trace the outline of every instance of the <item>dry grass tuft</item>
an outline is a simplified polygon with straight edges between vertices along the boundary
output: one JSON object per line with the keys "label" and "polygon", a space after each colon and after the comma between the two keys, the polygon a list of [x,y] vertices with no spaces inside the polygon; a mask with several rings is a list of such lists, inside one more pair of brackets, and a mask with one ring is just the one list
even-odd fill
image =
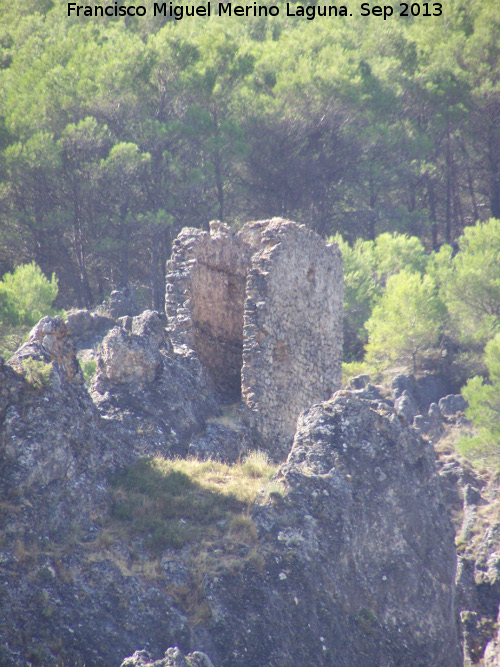
{"label": "dry grass tuft", "polygon": [[242,525],[251,520],[244,516],[261,490],[275,472],[275,468],[270,465],[266,454],[257,451],[252,453],[241,463],[229,465],[212,460],[201,461],[194,458],[169,460],[158,457],[140,459],[121,477],[115,480],[113,519],[127,528],[132,535],[143,536],[145,545],[152,553],[159,553],[167,548],[180,548],[189,543],[218,539],[227,534],[246,533],[245,540],[249,541],[251,531]]}

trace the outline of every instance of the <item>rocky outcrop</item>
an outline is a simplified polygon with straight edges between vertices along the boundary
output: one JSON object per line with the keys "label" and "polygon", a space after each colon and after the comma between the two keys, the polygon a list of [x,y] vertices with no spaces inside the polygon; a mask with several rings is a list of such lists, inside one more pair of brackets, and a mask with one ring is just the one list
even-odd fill
{"label": "rocky outcrop", "polygon": [[211,381],[194,353],[186,349],[173,350],[165,334],[165,320],[155,311],[146,311],[141,315],[122,319],[121,326],[113,328],[102,341],[97,363],[97,371],[91,382],[90,394],[106,424],[106,429],[110,436],[129,443],[129,463],[139,456],[160,454],[165,456],[186,455],[190,440],[203,432],[206,418],[220,415],[220,408]]}
{"label": "rocky outcrop", "polygon": [[259,532],[259,549],[264,559],[259,572],[249,567],[238,575],[217,576],[205,583],[205,590],[215,618],[204,649],[216,665],[223,667],[322,665],[432,665],[457,666],[462,664],[455,596],[455,554],[453,530],[445,509],[432,447],[402,423],[388,407],[373,405],[341,391],[332,401],[315,406],[301,416],[292,449],[276,480],[288,490],[284,499],[274,498],[254,510],[252,515]]}
{"label": "rocky outcrop", "polygon": [[450,461],[441,468],[440,474],[447,485],[448,503],[451,497],[449,492],[452,488],[457,496],[455,504],[460,510],[454,515],[458,518],[457,543],[458,560],[457,577],[457,592],[462,624],[465,664],[479,664],[493,667],[498,664],[500,652],[500,635],[498,631],[498,621],[500,617],[500,526],[498,520],[498,478],[487,479],[466,464],[455,461]]}
{"label": "rocky outcrop", "polygon": [[198,651],[185,655],[176,647],[172,647],[167,650],[163,659],[158,660],[154,660],[149,652],[143,650],[135,652],[134,655],[124,660],[120,667],[214,667],[212,662],[206,654]]}
{"label": "rocky outcrop", "polygon": [[143,455],[174,454],[177,446],[187,452],[190,436],[202,432],[207,414],[215,418],[220,410],[198,361],[189,355],[173,355],[164,336],[164,323],[157,313],[147,312],[136,318],[126,318],[122,327],[113,329],[105,340],[91,395],[85,385],[68,329],[60,318],[45,318],[32,330],[28,342],[6,363],[0,359],[0,665],[86,664],[91,667],[113,666],[137,647],[149,643],[156,652],[175,642],[185,646],[189,636],[186,619],[152,565],[141,566],[141,547],[107,535],[105,525],[113,509],[113,494],[109,481]]}
{"label": "rocky outcrop", "polygon": [[406,390],[415,404],[416,410],[415,414],[425,414],[432,403],[436,403],[444,396],[449,393],[447,384],[444,378],[439,375],[435,375],[429,372],[426,372],[418,378],[412,375],[397,375],[393,380],[391,384],[392,392],[395,400],[399,399],[402,394]]}
{"label": "rocky outcrop", "polygon": [[92,527],[92,514],[105,508],[105,497],[102,482],[110,457],[110,443],[100,431],[98,413],[83,384],[83,379],[75,354],[71,338],[61,318],[45,318],[41,320],[32,331],[28,340],[6,364],[2,363],[0,370],[3,403],[1,428],[0,483],[2,497],[11,499],[12,504],[7,506],[8,521],[3,533],[8,543],[13,539],[22,539],[24,535],[36,535],[43,540],[54,534],[67,532],[74,525]]}
{"label": "rocky outcrop", "polygon": [[138,315],[139,311],[133,288],[130,287],[122,291],[113,291],[108,299],[94,311],[83,309],[73,309],[68,312],[65,323],[67,330],[70,334],[76,350],[77,358],[88,375],[96,363],[98,351],[104,337],[115,326],[122,326],[122,321]]}
{"label": "rocky outcrop", "polygon": [[398,375],[393,380],[391,386],[395,410],[408,424],[412,424],[421,434],[436,441],[444,434],[445,424],[458,423],[463,424],[467,423],[464,412],[467,407],[465,399],[460,395],[451,394],[443,395],[445,384],[439,377],[435,377],[428,373],[417,379],[412,375]]}
{"label": "rocky outcrop", "polygon": [[450,394],[440,399],[438,406],[441,414],[445,417],[451,417],[456,414],[460,412],[464,413],[467,408],[467,402],[462,395],[458,394]]}

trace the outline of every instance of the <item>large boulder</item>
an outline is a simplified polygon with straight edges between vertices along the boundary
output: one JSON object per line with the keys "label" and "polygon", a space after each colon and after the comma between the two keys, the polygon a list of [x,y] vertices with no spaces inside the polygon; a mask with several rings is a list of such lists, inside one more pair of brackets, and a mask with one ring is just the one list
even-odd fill
{"label": "large boulder", "polygon": [[61,318],[44,317],[33,329],[27,342],[5,363],[0,364],[0,423],[2,438],[0,453],[0,491],[3,497],[15,500],[7,508],[4,526],[4,537],[7,543],[12,539],[35,533],[42,539],[54,534],[66,532],[76,525],[90,527],[94,524],[91,516],[105,507],[104,476],[109,460],[110,443],[99,428],[99,415],[83,384],[83,377],[76,359],[71,338]]}
{"label": "large boulder", "polygon": [[260,537],[256,548],[262,557],[261,567],[246,567],[239,574],[217,575],[205,582],[214,617],[210,643],[204,648],[217,665],[227,667],[319,665],[329,666],[406,665],[457,667],[462,664],[455,599],[455,553],[453,529],[444,505],[432,447],[385,405],[361,400],[348,392],[339,392],[331,401],[314,406],[299,418],[294,444],[286,463],[281,467],[275,481],[287,490],[283,499],[273,492],[269,500],[252,513]]}
{"label": "large boulder", "polygon": [[195,354],[186,348],[177,348],[175,352],[166,336],[164,316],[154,311],[146,311],[139,316],[121,318],[120,325],[111,330],[102,341],[97,358],[97,371],[91,383],[90,394],[101,415],[105,418],[106,429],[112,437],[128,443],[129,464],[138,456],[161,454],[165,456],[186,455],[190,438],[201,433],[205,427],[206,419],[220,414],[220,407],[211,381]]}
{"label": "large boulder", "polygon": [[[118,326],[111,330],[101,343],[98,359],[98,370],[102,378],[115,384],[152,382],[156,378],[161,362],[161,358],[159,346],[161,342],[161,321],[159,315],[151,311],[146,311],[139,318],[131,318],[131,327],[135,326],[139,333],[135,333]],[[142,320],[138,325],[134,320]]]}
{"label": "large boulder", "polygon": [[461,394],[452,394],[445,396],[439,400],[439,408],[443,416],[448,417],[455,415],[460,412],[464,412],[468,406],[467,402]]}

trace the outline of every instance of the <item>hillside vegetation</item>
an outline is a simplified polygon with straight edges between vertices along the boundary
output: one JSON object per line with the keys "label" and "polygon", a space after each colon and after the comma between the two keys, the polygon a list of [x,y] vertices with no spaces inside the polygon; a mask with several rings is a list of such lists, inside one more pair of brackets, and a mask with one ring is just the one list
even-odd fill
{"label": "hillside vegetation", "polygon": [[16,3],[1,1],[0,13],[0,276],[23,263],[36,262],[48,277],[54,272],[59,284],[59,306],[95,306],[115,287],[140,284],[145,305],[162,309],[164,293],[164,269],[172,240],[183,225],[203,226],[215,217],[233,224],[279,215],[307,224],[324,236],[339,232],[350,242],[396,231],[418,237],[428,250],[439,243],[455,241],[467,225],[500,216],[500,67],[498,43],[500,8],[496,0],[445,0],[435,16],[399,16],[397,3],[393,17],[361,16],[358,7],[348,5],[353,17],[303,19],[287,16],[286,3],[278,2],[278,17],[201,16],[179,20],[154,14],[151,0],[145,0],[146,17],[78,17],[62,0]]}
{"label": "hillside vegetation", "polygon": [[344,377],[363,371],[381,377],[387,370],[401,365],[415,374],[428,370],[441,374],[456,393],[461,389],[470,406],[467,415],[479,428],[479,434],[471,439],[462,439],[461,448],[465,454],[497,461],[500,408],[498,404],[500,313],[500,220],[491,219],[466,228],[454,248],[445,244],[436,252],[428,254],[418,238],[385,233],[370,241],[359,240],[351,247],[339,235],[334,238],[342,248],[345,276],[344,328]]}

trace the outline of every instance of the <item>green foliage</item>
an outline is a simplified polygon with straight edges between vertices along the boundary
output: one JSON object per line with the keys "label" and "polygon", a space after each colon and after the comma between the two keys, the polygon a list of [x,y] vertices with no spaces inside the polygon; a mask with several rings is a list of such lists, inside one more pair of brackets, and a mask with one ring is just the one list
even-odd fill
{"label": "green foliage", "polygon": [[453,264],[453,249],[450,245],[444,244],[439,249],[437,252],[433,252],[430,257],[426,269],[426,273],[432,278],[440,292],[443,299],[445,298],[446,290]]}
{"label": "green foliage", "polygon": [[378,369],[364,361],[354,361],[352,362],[342,362],[342,387],[346,386],[351,378],[355,377],[362,374],[369,374],[371,378],[374,382],[378,375]]}
{"label": "green foliage", "polygon": [[373,242],[357,240],[351,248],[338,234],[335,240],[339,243],[344,259],[345,284],[344,329],[346,372],[352,374],[349,364],[362,361],[361,349],[366,345],[366,363],[381,370],[386,365],[397,361],[409,364],[415,372],[423,355],[436,349],[441,333],[461,346],[453,361],[452,374],[460,384],[484,367],[481,358],[485,343],[500,329],[500,221],[495,218],[468,228],[458,240],[460,250],[454,254],[452,246],[445,244],[438,251],[427,255],[419,238],[396,234],[381,233]]}
{"label": "green foliage", "polygon": [[28,338],[31,326],[19,326],[14,328],[7,326],[0,326],[0,355],[7,361],[21,346]]}
{"label": "green foliage", "polygon": [[330,239],[338,244],[342,254],[344,274],[344,360],[349,361],[357,360],[362,355],[364,347],[367,341],[367,332],[364,325],[370,316],[376,297],[380,294],[380,290],[375,280],[375,269],[374,242],[357,240],[352,247],[341,238],[340,234]]}
{"label": "green foliage", "polygon": [[38,266],[34,262],[17,267],[14,272],[5,274],[0,285],[0,322],[6,326],[35,325],[44,315],[54,315],[55,311],[51,307],[58,293],[58,282],[53,274],[50,281],[46,278]]}
{"label": "green foliage", "polygon": [[462,389],[462,393],[469,405],[465,415],[472,420],[478,432],[474,437],[462,438],[458,445],[459,451],[472,458],[491,458],[500,462],[500,332],[485,346],[484,361],[490,374],[488,383],[480,376],[476,376],[468,381],[466,386]]}
{"label": "green foliage", "polygon": [[415,373],[419,361],[423,353],[437,346],[443,321],[445,309],[437,294],[435,284],[429,276],[424,277],[404,270],[388,279],[386,289],[366,325],[370,338],[367,348],[367,362],[376,363],[391,361],[397,361],[409,364]]}
{"label": "green foliage", "polygon": [[338,244],[343,256],[344,276],[344,361],[349,362],[360,361],[364,347],[369,339],[366,324],[372,313],[373,308],[382,295],[388,279],[402,270],[412,273],[423,274],[428,261],[423,244],[418,238],[400,234],[383,233],[377,237],[375,241],[363,241],[359,239],[351,246],[338,234],[330,239]]}
{"label": "green foliage", "polygon": [[398,273],[403,270],[413,273],[424,274],[428,260],[423,243],[420,239],[415,236],[408,236],[404,234],[392,233],[382,233],[376,237],[373,251],[374,253],[374,263],[378,281],[383,286],[389,277]]}
{"label": "green foliage", "polygon": [[48,363],[29,357],[22,360],[23,375],[28,383],[36,390],[40,390],[50,385],[50,381],[52,369],[52,362]]}
{"label": "green foliage", "polygon": [[18,321],[18,314],[16,309],[15,302],[12,298],[12,296],[3,282],[0,282],[0,323],[4,326],[12,325]]}
{"label": "green foliage", "polygon": [[243,463],[241,465],[241,469],[244,475],[250,478],[257,479],[262,479],[268,477],[271,467],[268,456],[264,451],[256,451],[244,459]]}
{"label": "green foliage", "polygon": [[[151,0],[146,18],[82,21],[63,12],[61,2],[6,4],[0,16],[0,202],[2,213],[0,255],[9,265],[36,260],[44,270],[55,270],[64,304],[91,307],[118,283],[132,282],[149,286],[153,308],[163,304],[164,268],[173,237],[183,225],[205,226],[214,217],[238,222],[280,215],[309,224],[325,238],[337,231],[353,243],[358,239],[375,240],[380,231],[418,236],[429,249],[441,241],[452,242],[465,225],[486,213],[500,217],[500,186],[496,171],[500,156],[497,109],[500,101],[498,42],[499,6],[495,0],[452,1],[452,10],[439,17],[383,22],[354,14],[348,21],[301,20],[288,18],[280,0],[280,15],[271,19],[215,16],[199,21],[174,21],[153,16]],[[388,236],[373,246],[375,293],[399,269],[423,272],[421,250],[402,237],[395,241]],[[371,311],[374,285],[352,276],[358,298],[346,320],[349,361],[361,355],[366,336],[363,326]],[[0,309],[12,318],[0,294]]]}
{"label": "green foliage", "polygon": [[459,240],[460,249],[447,270],[444,257],[439,260],[442,264],[442,292],[451,317],[462,337],[486,341],[500,330],[500,219],[491,219],[486,222],[477,224],[473,227],[467,227]]}
{"label": "green foliage", "polygon": [[96,360],[92,359],[87,361],[82,364],[82,371],[84,378],[85,384],[89,385],[91,380],[94,375],[96,371]]}

